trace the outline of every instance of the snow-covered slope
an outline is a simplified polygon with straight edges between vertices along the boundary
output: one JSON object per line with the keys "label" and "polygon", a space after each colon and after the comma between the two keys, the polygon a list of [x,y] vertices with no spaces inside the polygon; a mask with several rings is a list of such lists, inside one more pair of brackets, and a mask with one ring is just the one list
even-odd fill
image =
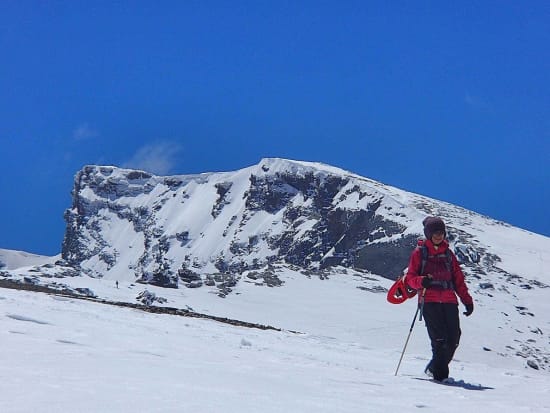
{"label": "snow-covered slope", "polygon": [[4,249],[0,249],[0,270],[13,270],[21,267],[45,265],[48,264],[53,264],[57,260],[62,257],[59,255],[52,257],[33,254],[21,251],[10,250]]}
{"label": "snow-covered slope", "polygon": [[[498,314],[482,310],[463,320],[463,339],[451,368],[458,386],[443,386],[422,380],[422,371],[429,355],[428,343],[422,322],[416,325],[397,378],[394,374],[414,310],[411,303],[389,308],[382,294],[369,294],[355,288],[346,277],[324,280],[303,278],[296,275],[295,281],[283,296],[283,289],[252,287],[260,296],[247,294],[241,301],[233,293],[224,300],[215,296],[199,305],[224,311],[231,307],[249,317],[270,317],[281,326],[301,326],[303,333],[242,328],[216,322],[168,315],[151,314],[58,296],[0,289],[0,309],[2,353],[3,396],[0,400],[0,411],[13,413],[34,412],[160,412],[323,413],[442,411],[452,413],[479,411],[486,413],[519,412],[544,412],[550,410],[550,387],[547,375],[482,349],[491,333],[487,321]],[[131,289],[127,284],[118,288],[97,279],[98,294],[115,296]]]}

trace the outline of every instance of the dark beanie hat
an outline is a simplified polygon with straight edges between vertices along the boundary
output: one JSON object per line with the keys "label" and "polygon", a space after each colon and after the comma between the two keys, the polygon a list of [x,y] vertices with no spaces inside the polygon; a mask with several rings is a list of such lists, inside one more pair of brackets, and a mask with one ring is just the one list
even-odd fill
{"label": "dark beanie hat", "polygon": [[431,239],[434,233],[438,231],[443,231],[446,236],[446,228],[444,223],[442,219],[437,217],[428,217],[423,220],[424,229],[424,233],[427,239]]}

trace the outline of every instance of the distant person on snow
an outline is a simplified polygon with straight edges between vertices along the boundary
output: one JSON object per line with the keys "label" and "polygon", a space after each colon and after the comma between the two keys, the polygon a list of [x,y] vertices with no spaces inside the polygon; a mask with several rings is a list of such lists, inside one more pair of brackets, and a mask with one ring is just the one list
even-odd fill
{"label": "distant person on snow", "polygon": [[473,301],[468,291],[464,276],[456,257],[449,247],[446,237],[446,228],[444,222],[439,217],[427,217],[423,222],[426,239],[421,246],[417,247],[411,255],[406,276],[406,283],[412,288],[420,291],[418,300],[424,300],[423,307],[423,315],[431,343],[432,357],[424,372],[437,381],[443,381],[449,377],[449,365],[459,344],[461,333],[460,327],[457,295],[466,308],[464,315],[470,316],[474,308]]}

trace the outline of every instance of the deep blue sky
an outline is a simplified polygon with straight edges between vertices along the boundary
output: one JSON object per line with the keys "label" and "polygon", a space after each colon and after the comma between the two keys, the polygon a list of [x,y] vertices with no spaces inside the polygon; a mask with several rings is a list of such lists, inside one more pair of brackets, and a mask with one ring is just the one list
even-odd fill
{"label": "deep blue sky", "polygon": [[147,169],[162,175],[234,170],[257,163],[264,156],[323,162],[405,189],[456,204],[550,237],[550,3],[546,1],[402,1],[129,1],[57,2],[3,0],[0,4],[0,247],[50,255],[60,252],[65,226],[62,213],[69,207],[74,175],[85,164],[106,164]]}

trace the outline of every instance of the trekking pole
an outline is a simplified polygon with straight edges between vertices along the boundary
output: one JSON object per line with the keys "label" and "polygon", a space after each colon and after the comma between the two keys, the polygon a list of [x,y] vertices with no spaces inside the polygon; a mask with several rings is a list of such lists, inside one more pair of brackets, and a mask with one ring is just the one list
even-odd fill
{"label": "trekking pole", "polygon": [[422,295],[420,301],[420,310],[419,321],[422,321],[424,305],[425,299],[424,301],[426,290],[426,288],[424,288],[422,292]]}
{"label": "trekking pole", "polygon": [[422,319],[425,291],[426,293],[426,288],[424,288],[422,292],[422,293],[419,305],[418,305],[412,322],[410,328],[404,347],[402,352],[395,373],[396,377],[400,366],[413,329],[418,313],[420,312],[419,321],[423,320]]}

